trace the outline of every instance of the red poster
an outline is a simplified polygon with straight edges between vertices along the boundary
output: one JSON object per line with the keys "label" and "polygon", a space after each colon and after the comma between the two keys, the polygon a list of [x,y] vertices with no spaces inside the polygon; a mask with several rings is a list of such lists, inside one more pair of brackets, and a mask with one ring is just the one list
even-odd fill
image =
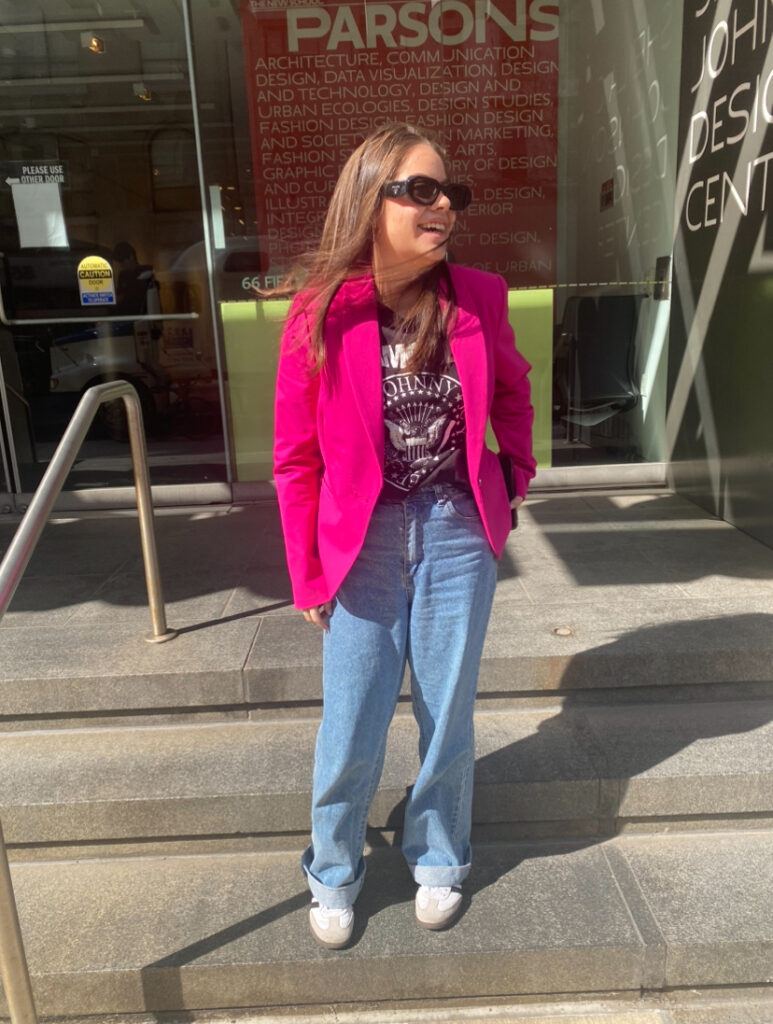
{"label": "red poster", "polygon": [[409,121],[439,134],[449,149],[454,178],[472,187],[474,202],[459,218],[452,251],[453,259],[502,274],[512,287],[546,285],[554,282],[557,178],[558,3],[539,0],[400,0],[387,3],[330,3],[302,6],[292,0],[241,0],[258,229],[272,272],[285,268],[294,255],[313,246],[342,163],[371,129],[387,121]]}

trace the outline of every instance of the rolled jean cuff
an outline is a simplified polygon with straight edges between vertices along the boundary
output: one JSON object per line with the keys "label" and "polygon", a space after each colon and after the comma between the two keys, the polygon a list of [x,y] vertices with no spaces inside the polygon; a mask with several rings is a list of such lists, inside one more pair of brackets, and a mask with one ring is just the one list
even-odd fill
{"label": "rolled jean cuff", "polygon": [[438,887],[459,885],[467,878],[472,865],[468,863],[464,865],[452,866],[439,866],[409,865],[409,869],[416,884],[429,887]]}
{"label": "rolled jean cuff", "polygon": [[321,905],[335,910],[344,909],[353,906],[362,888],[365,875],[364,860],[357,878],[353,881],[343,886],[335,888],[328,887],[319,881],[311,872],[309,866],[313,857],[313,852],[310,846],[304,853],[301,860],[301,865],[307,880],[308,886],[314,899],[318,900]]}

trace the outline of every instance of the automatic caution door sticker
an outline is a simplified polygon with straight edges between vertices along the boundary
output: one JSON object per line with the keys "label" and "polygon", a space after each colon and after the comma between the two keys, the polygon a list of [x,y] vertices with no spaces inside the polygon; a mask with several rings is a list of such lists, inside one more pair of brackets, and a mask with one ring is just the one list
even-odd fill
{"label": "automatic caution door sticker", "polygon": [[113,273],[110,263],[105,259],[99,256],[87,256],[79,263],[77,273],[81,305],[109,304],[114,305],[116,301]]}

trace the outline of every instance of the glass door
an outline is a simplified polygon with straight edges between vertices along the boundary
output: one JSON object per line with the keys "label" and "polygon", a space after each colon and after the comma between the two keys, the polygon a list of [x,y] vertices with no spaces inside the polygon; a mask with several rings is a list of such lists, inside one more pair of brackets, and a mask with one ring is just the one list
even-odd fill
{"label": "glass door", "polygon": [[[0,485],[17,494],[33,492],[81,395],[91,384],[127,378],[138,390],[144,413],[153,485],[223,484],[229,479],[222,411],[217,332],[213,324],[203,234],[196,112],[192,100],[186,15],[180,0],[139,1],[128,8],[122,0],[83,0],[75,7],[66,0],[0,0],[0,52],[4,69],[0,92],[0,384],[4,442]],[[66,485],[68,489],[95,490],[131,486],[132,478],[123,405],[120,401],[103,406]]]}

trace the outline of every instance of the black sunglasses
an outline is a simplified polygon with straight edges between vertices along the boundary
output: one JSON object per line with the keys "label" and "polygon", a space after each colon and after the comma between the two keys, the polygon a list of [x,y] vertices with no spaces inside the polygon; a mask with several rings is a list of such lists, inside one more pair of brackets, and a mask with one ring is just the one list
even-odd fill
{"label": "black sunglasses", "polygon": [[451,211],[462,211],[470,205],[472,198],[471,190],[465,185],[456,183],[441,183],[430,177],[421,175],[415,175],[403,180],[388,182],[383,186],[382,194],[391,198],[399,198],[407,194],[412,201],[423,206],[430,206],[434,204],[441,192],[449,199]]}

